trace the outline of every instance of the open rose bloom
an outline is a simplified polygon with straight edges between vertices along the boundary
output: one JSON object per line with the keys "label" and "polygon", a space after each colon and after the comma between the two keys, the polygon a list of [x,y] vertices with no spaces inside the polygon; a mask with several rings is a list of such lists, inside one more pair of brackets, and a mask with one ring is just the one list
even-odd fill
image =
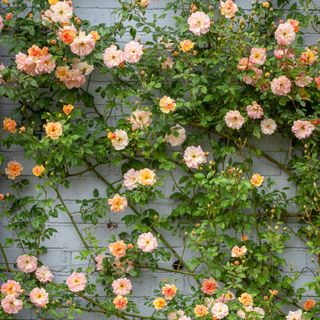
{"label": "open rose bloom", "polygon": [[69,288],[70,291],[73,292],[80,292],[84,290],[86,286],[87,281],[86,276],[82,273],[73,272],[68,278],[67,277],[66,283]]}

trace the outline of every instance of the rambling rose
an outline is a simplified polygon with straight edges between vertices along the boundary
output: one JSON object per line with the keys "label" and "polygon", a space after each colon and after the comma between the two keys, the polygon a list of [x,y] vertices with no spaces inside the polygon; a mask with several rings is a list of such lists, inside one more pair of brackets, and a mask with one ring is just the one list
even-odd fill
{"label": "rambling rose", "polygon": [[295,120],[292,127],[292,131],[299,140],[307,138],[311,135],[315,128],[315,126],[308,121],[302,120]]}
{"label": "rambling rose", "polygon": [[36,257],[25,254],[20,256],[19,256],[16,261],[17,265],[17,268],[21,271],[25,273],[30,273],[34,272],[37,268],[37,259]]}
{"label": "rambling rose", "polygon": [[202,282],[201,291],[206,294],[211,295],[213,295],[216,291],[218,288],[218,284],[216,280],[212,278],[208,278],[210,279],[204,279]]}
{"label": "rambling rose", "polygon": [[276,130],[277,129],[277,125],[273,119],[270,118],[262,120],[260,125],[262,133],[268,135],[272,135]]}
{"label": "rambling rose", "polygon": [[23,304],[22,300],[17,299],[13,296],[7,295],[9,296],[7,296],[1,300],[1,305],[4,312],[8,314],[17,314],[23,308]]}
{"label": "rambling rose", "polygon": [[124,52],[125,60],[130,63],[134,64],[139,62],[143,54],[143,46],[138,42],[135,41],[131,41],[125,45]]}
{"label": "rambling rose", "polygon": [[114,131],[116,132],[110,132],[108,133],[108,137],[112,144],[115,150],[122,150],[124,149],[128,146],[129,142],[128,136],[125,130],[116,130]]}
{"label": "rambling rose", "polygon": [[278,27],[275,33],[275,36],[276,40],[279,45],[288,46],[292,44],[295,39],[296,35],[294,28],[290,23],[281,23]]}
{"label": "rambling rose", "polygon": [[115,295],[120,295],[124,296],[130,293],[132,289],[132,285],[130,280],[126,278],[121,278],[114,280],[112,284],[113,291]]}
{"label": "rambling rose", "polygon": [[21,164],[19,162],[15,161],[9,161],[5,170],[6,175],[7,173],[8,179],[14,180],[16,177],[20,176],[23,170],[23,168]]}
{"label": "rambling rose", "polygon": [[137,242],[138,248],[144,252],[148,253],[152,252],[158,247],[158,243],[157,238],[150,232],[149,232],[139,235]]}
{"label": "rambling rose", "polygon": [[109,68],[119,67],[125,60],[125,55],[123,51],[118,49],[115,45],[111,45],[111,46],[105,49],[103,57],[104,64]]}
{"label": "rambling rose", "polygon": [[222,15],[226,18],[230,18],[234,17],[238,9],[237,5],[231,0],[227,0],[224,2],[225,1],[220,1],[220,11],[221,15]]}
{"label": "rambling rose", "polygon": [[84,290],[86,286],[87,280],[85,274],[76,272],[74,272],[67,278],[66,283],[68,287],[71,292],[80,292]]}
{"label": "rambling rose", "polygon": [[125,244],[123,240],[120,240],[109,244],[109,249],[112,255],[117,258],[121,258],[125,256],[126,254],[127,245]]}
{"label": "rambling rose", "polygon": [[45,289],[43,288],[34,288],[30,293],[30,299],[33,304],[38,307],[41,308],[45,307],[49,302],[49,296]]}
{"label": "rambling rose", "polygon": [[210,28],[211,22],[209,16],[203,12],[197,11],[199,12],[192,13],[190,17],[188,18],[189,30],[196,35],[200,36],[201,35],[208,33]]}
{"label": "rambling rose", "polygon": [[120,194],[115,194],[112,199],[108,199],[108,204],[111,206],[110,209],[113,212],[119,213],[124,211],[126,208],[128,204],[126,197],[122,196],[118,195]]}
{"label": "rambling rose", "polygon": [[54,277],[52,273],[48,267],[46,266],[42,266],[38,268],[35,273],[37,279],[42,283],[52,282],[52,281]]}
{"label": "rambling rose", "polygon": [[243,125],[245,120],[243,116],[241,115],[239,111],[235,110],[231,110],[227,112],[224,119],[225,119],[226,126],[230,128],[239,130]]}
{"label": "rambling rose", "polygon": [[231,256],[235,258],[239,258],[243,256],[247,253],[247,249],[246,246],[238,247],[240,246],[234,246],[231,251]]}
{"label": "rambling rose", "polygon": [[227,305],[223,303],[219,302],[218,302],[214,304],[211,310],[213,316],[217,319],[224,319],[229,313],[229,309]]}
{"label": "rambling rose", "polygon": [[165,140],[173,147],[181,145],[186,139],[186,130],[180,125],[178,124],[173,127],[170,128],[170,134],[165,136]]}

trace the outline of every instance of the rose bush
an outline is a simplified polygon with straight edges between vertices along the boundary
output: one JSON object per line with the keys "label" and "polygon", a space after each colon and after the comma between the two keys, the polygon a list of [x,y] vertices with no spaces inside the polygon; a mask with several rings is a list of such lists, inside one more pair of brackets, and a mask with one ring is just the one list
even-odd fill
{"label": "rose bush", "polygon": [[[16,235],[0,245],[4,264],[1,268],[1,319],[11,319],[23,309],[32,309],[40,318],[72,319],[82,312],[99,313],[120,318],[187,320],[197,317],[205,319],[319,319],[320,303],[302,298],[307,286],[296,290],[293,285],[300,275],[281,273],[286,261],[281,257],[286,243],[294,234],[287,221],[293,216],[303,222],[298,233],[313,255],[320,256],[319,220],[319,118],[320,78],[318,45],[304,47],[302,30],[310,25],[317,28],[319,21],[317,14],[310,11],[312,1],[300,1],[307,14],[302,14],[294,4],[286,11],[289,1],[282,0],[275,6],[269,1],[253,3],[250,14],[232,1],[170,1],[162,16],[146,17],[149,0],[120,1],[114,26],[92,25],[76,16],[71,1],[30,0],[28,5],[19,0],[5,0],[1,8],[1,41],[13,56],[12,63],[1,66],[1,94],[19,106],[3,120],[2,148],[22,147],[26,158],[34,162],[33,175],[39,178],[36,196],[24,196],[24,190],[30,182],[24,176],[24,163],[1,156],[3,165],[2,176],[12,181],[12,189],[1,196],[1,217],[7,220],[7,228]],[[67,214],[84,247],[77,258],[89,262],[89,267],[72,270],[64,283],[57,283],[49,266],[43,265],[41,255],[46,253],[45,240],[51,238],[57,231],[48,225],[48,219]],[[98,242],[93,231],[82,234],[58,187],[70,188],[70,178],[92,172],[106,187],[105,195],[94,188],[91,199],[77,199],[82,222],[95,225],[107,215],[120,215],[128,228],[107,245]],[[132,279],[141,276],[145,269],[183,275],[191,279],[191,294],[186,294],[179,283],[163,282],[158,290],[146,293],[146,303],[154,312],[146,315],[141,314],[133,298],[135,290]],[[284,171],[297,188],[295,196],[289,199],[284,190],[276,190],[273,181],[254,171],[253,158],[264,158]],[[277,134],[288,139],[288,162],[280,162],[259,147],[260,138]],[[168,216],[151,208],[154,201],[164,198],[163,183],[171,179],[175,187],[170,197],[174,206]],[[97,105],[89,84],[94,70],[105,76],[106,83],[95,90],[105,102],[103,108]],[[22,248],[26,253],[18,257],[13,268],[5,252],[10,244]],[[164,231],[181,236],[184,250],[180,254],[164,235]],[[98,170],[104,167],[121,172],[122,181],[111,181]],[[160,27],[159,22],[170,10],[175,12],[175,26]],[[315,273],[314,281],[307,285],[320,295],[319,273]],[[122,46],[116,42],[126,34],[132,39]],[[185,250],[195,253],[191,259],[184,259]],[[172,268],[162,266],[173,259]]]}

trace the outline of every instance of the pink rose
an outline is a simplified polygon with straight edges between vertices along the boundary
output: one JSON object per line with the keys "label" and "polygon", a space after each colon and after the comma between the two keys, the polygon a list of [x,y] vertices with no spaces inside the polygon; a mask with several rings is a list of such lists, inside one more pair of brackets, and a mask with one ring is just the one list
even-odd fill
{"label": "pink rose", "polygon": [[54,278],[52,272],[50,270],[47,266],[41,266],[41,267],[37,269],[35,274],[37,279],[42,283],[52,282],[53,278]]}
{"label": "pink rose", "polygon": [[292,127],[292,131],[299,140],[307,138],[311,135],[315,128],[315,126],[308,121],[300,120],[295,120]]}
{"label": "pink rose", "polygon": [[132,289],[132,285],[130,280],[126,278],[120,278],[118,279],[113,281],[112,285],[113,291],[115,295],[122,295],[122,296],[126,295],[130,293]]}
{"label": "pink rose", "polygon": [[280,45],[287,46],[291,45],[294,40],[295,40],[296,34],[294,30],[294,27],[289,23],[283,23],[279,25],[275,33],[275,37],[278,44]]}
{"label": "pink rose", "polygon": [[226,126],[230,128],[239,130],[243,125],[245,121],[244,117],[241,115],[239,111],[235,110],[231,110],[227,112],[224,119],[225,119]]}
{"label": "pink rose", "polygon": [[196,146],[198,147],[192,146],[190,146],[185,149],[183,159],[187,166],[192,169],[197,169],[203,164],[207,162],[207,154],[202,150],[201,146]]}
{"label": "pink rose", "polygon": [[139,236],[137,242],[138,248],[144,252],[153,252],[158,246],[157,238],[150,232],[146,233],[144,233]]}
{"label": "pink rose", "polygon": [[82,273],[73,272],[68,278],[67,277],[66,283],[69,288],[70,291],[73,292],[79,292],[84,290],[86,286],[87,281],[86,276]]}
{"label": "pink rose", "polygon": [[209,16],[203,12],[197,11],[199,12],[192,13],[190,17],[188,18],[189,30],[196,35],[200,36],[201,35],[208,33],[210,28],[211,22]]}
{"label": "pink rose", "polygon": [[41,308],[45,307],[49,302],[49,299],[48,294],[44,288],[34,288],[30,293],[30,299],[33,304],[38,307]]}
{"label": "pink rose", "polygon": [[280,96],[286,96],[291,90],[291,81],[285,76],[281,76],[277,78],[274,78],[271,83],[271,89],[273,93],[274,94]]}
{"label": "pink rose", "polygon": [[34,272],[37,268],[37,258],[33,256],[30,256],[26,254],[23,255],[18,257],[16,262],[17,264],[17,268],[21,271],[25,273],[30,273]]}
{"label": "pink rose", "polygon": [[3,309],[4,312],[8,314],[17,314],[23,308],[23,304],[22,300],[17,299],[13,296],[8,295],[3,299],[1,301],[1,305]]}
{"label": "pink rose", "polygon": [[139,62],[143,54],[143,46],[138,42],[135,41],[131,41],[125,45],[124,52],[125,60],[130,63],[134,64]]}

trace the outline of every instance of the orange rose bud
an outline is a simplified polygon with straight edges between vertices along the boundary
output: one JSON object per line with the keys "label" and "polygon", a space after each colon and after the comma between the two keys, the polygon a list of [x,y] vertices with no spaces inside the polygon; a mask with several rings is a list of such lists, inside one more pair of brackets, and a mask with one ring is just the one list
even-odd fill
{"label": "orange rose bud", "polygon": [[8,21],[12,19],[13,15],[12,13],[8,13],[5,17],[6,20]]}
{"label": "orange rose bud", "polygon": [[1,202],[4,198],[4,196],[1,192],[0,194],[0,200]]}
{"label": "orange rose bud", "polygon": [[50,44],[55,45],[57,44],[57,41],[54,39],[50,41]]}
{"label": "orange rose bud", "polygon": [[320,123],[320,119],[313,119],[315,120],[310,120],[310,123],[315,126],[319,125]]}
{"label": "orange rose bud", "polygon": [[241,238],[243,242],[244,242],[248,240],[248,236],[245,234],[243,234]]}
{"label": "orange rose bud", "polygon": [[315,307],[316,303],[313,299],[309,299],[305,301],[303,307],[304,305],[304,309],[307,311],[310,311],[311,310]]}
{"label": "orange rose bud", "polygon": [[63,106],[63,112],[66,114],[64,115],[68,115],[73,111],[74,107],[72,104],[68,104]]}
{"label": "orange rose bud", "polygon": [[264,297],[265,302],[266,301],[270,299],[269,298],[266,294]]}
{"label": "orange rose bud", "polygon": [[234,265],[238,266],[239,264],[240,266],[240,263],[237,259],[235,262],[234,260]]}
{"label": "orange rose bud", "polygon": [[274,296],[278,295],[278,290],[269,290],[270,294]]}
{"label": "orange rose bud", "polygon": [[133,249],[134,248],[133,244],[129,243],[127,246],[128,249]]}

